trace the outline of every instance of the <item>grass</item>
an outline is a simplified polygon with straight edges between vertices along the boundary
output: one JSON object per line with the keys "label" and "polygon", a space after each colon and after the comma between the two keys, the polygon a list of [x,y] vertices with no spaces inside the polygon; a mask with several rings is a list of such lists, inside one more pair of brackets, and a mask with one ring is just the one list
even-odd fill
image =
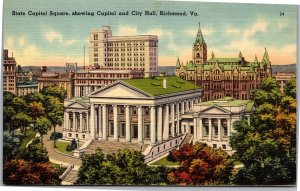
{"label": "grass", "polygon": [[177,162],[173,162],[168,160],[167,157],[165,157],[151,164],[154,165],[169,166],[176,166],[180,164]]}
{"label": "grass", "polygon": [[[174,93],[191,90],[199,89],[200,87],[195,85],[192,83],[175,76],[167,76],[165,77],[146,78],[140,79],[133,79],[123,80],[124,82],[141,90],[153,96],[155,96],[167,94]],[[163,79],[166,78],[167,80],[167,87],[165,90],[163,87]]]}
{"label": "grass", "polygon": [[36,133],[32,128],[31,128],[27,130],[26,135],[22,141],[20,148],[21,150],[25,150],[26,148],[26,146],[28,143],[29,142],[35,137]]}
{"label": "grass", "polygon": [[58,151],[68,155],[73,155],[73,152],[71,151],[66,151],[67,146],[71,143],[70,142],[56,141],[56,148],[54,149],[58,150]]}
{"label": "grass", "polygon": [[62,166],[56,163],[50,162],[52,166],[58,170],[60,175],[62,175],[67,168],[63,167],[60,167]]}
{"label": "grass", "polygon": [[[71,156],[73,155],[73,151],[66,151],[67,146],[72,143],[69,141],[70,142],[60,141],[56,141],[56,148],[54,149],[58,150],[58,151],[68,155],[72,155]],[[82,144],[79,144],[79,148],[81,145]]]}

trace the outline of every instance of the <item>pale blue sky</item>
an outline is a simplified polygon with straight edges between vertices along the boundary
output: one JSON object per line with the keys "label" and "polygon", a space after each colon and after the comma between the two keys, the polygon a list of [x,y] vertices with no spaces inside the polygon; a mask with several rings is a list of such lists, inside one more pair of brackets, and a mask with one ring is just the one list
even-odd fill
{"label": "pale blue sky", "polygon": [[[18,63],[22,65],[65,65],[65,62],[76,62],[83,65],[83,47],[86,46],[86,64],[88,60],[88,35],[91,29],[100,28],[104,25],[111,25],[113,35],[147,34],[158,35],[159,41],[159,65],[174,65],[178,56],[185,62],[191,59],[192,45],[195,39],[199,21],[201,24],[202,32],[207,45],[209,59],[212,49],[217,57],[237,57],[240,50],[248,61],[253,61],[256,54],[261,59],[265,46],[268,50],[272,64],[287,64],[296,63],[296,57],[297,11],[296,6],[282,5],[232,4],[226,3],[182,2],[155,2],[137,1],[130,3],[122,3],[114,1],[79,0],[75,1],[57,0],[48,1],[44,0],[4,0],[3,37],[3,47],[13,51]],[[109,11],[143,11],[148,10],[193,11],[197,12],[200,16],[189,16],[185,17],[173,16],[79,16],[12,16],[12,11],[23,11],[27,14],[29,10],[36,11],[62,11]],[[284,16],[280,16],[280,12],[284,12]]]}

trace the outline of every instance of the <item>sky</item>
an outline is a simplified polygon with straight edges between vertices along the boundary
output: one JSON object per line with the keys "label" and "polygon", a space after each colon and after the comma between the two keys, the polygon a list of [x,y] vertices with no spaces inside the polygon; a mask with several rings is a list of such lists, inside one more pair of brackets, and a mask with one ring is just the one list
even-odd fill
{"label": "sky", "polygon": [[[192,47],[198,30],[199,22],[208,50],[208,60],[213,50],[215,57],[238,57],[240,50],[247,61],[254,61],[255,55],[261,60],[266,47],[272,64],[296,64],[297,32],[297,7],[293,5],[247,4],[219,3],[187,2],[153,1],[134,1],[123,3],[116,1],[79,0],[75,1],[65,0],[22,0],[4,0],[3,31],[3,48],[9,50],[9,55],[13,54],[19,65],[56,66],[65,66],[65,62],[77,62],[79,66],[83,66],[85,45],[85,63],[88,64],[88,34],[93,29],[98,29],[105,25],[111,26],[113,36],[144,35],[157,35],[159,40],[158,49],[159,56],[158,61],[158,66],[175,66],[178,56],[183,63],[192,59]],[[50,11],[66,11],[70,13],[74,11],[87,11],[91,12],[104,11],[136,11],[154,11],[186,11],[188,16],[132,16],[98,16],[34,16],[28,15],[28,11],[48,11],[48,15]],[[24,11],[26,16],[13,16],[12,11]],[[196,12],[199,16],[189,16],[190,10]],[[280,13],[285,14],[280,17]]]}

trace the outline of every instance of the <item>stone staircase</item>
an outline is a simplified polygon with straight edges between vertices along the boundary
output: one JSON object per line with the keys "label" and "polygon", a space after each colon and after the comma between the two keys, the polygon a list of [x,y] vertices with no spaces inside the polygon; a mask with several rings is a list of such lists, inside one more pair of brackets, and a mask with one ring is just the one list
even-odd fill
{"label": "stone staircase", "polygon": [[179,149],[181,149],[185,144],[189,144],[191,141],[193,137],[193,135],[191,134],[187,134],[181,144],[180,143]]}
{"label": "stone staircase", "polygon": [[78,173],[79,173],[78,169],[72,169],[67,176],[63,179],[61,184],[64,185],[72,185],[77,181],[78,177]]}
{"label": "stone staircase", "polygon": [[146,144],[142,145],[142,149],[140,145],[141,144],[136,143],[120,142],[108,141],[98,140],[94,140],[89,146],[85,152],[83,153],[86,154],[91,154],[99,147],[102,149],[105,154],[113,152],[117,153],[120,149],[131,149],[144,152],[143,151],[149,146]]}

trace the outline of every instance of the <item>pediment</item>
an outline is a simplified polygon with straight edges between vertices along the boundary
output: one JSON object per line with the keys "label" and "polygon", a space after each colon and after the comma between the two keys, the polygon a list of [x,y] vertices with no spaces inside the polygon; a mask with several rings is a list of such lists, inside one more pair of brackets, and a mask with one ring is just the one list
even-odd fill
{"label": "pediment", "polygon": [[77,102],[74,102],[70,104],[66,107],[69,108],[83,109],[87,109],[88,108],[84,106],[84,105]]}
{"label": "pediment", "polygon": [[206,109],[201,111],[201,113],[206,114],[228,114],[231,112],[229,111],[228,110],[218,106],[212,106]]}
{"label": "pediment", "polygon": [[102,88],[91,93],[88,97],[92,97],[107,98],[107,97],[112,98],[142,98],[149,97],[148,95],[137,89],[128,85],[119,82],[106,87]]}

